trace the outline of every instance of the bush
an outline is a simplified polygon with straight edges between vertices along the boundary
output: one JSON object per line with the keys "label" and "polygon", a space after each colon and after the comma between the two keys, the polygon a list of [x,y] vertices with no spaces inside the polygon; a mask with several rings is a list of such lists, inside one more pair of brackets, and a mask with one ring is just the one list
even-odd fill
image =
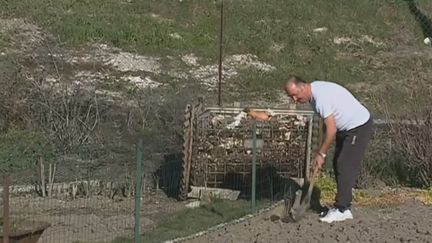
{"label": "bush", "polygon": [[[382,133],[375,137],[381,143],[374,147],[376,158],[375,162],[367,164],[369,172],[376,174],[381,177],[402,182],[407,182],[410,186],[423,187],[430,187],[432,183],[432,143],[432,109],[429,104],[429,100],[432,94],[429,84],[419,84],[413,87],[409,87],[405,89],[401,86],[397,87],[397,92],[401,93],[404,98],[401,103],[396,104],[392,104],[382,97],[378,98],[376,102],[378,109],[384,116],[385,124],[378,130]],[[395,112],[394,106],[399,106],[398,109],[404,112]],[[368,156],[372,158],[375,156]]]}
{"label": "bush", "polygon": [[426,187],[430,187],[432,183],[432,123],[431,119],[432,115],[432,110],[431,108],[425,113],[421,114],[417,117],[410,117],[406,120],[409,124],[401,123],[391,124],[390,127],[392,135],[394,138],[394,142],[396,146],[405,157],[407,158],[406,163],[407,172],[410,178],[410,182],[415,186]]}
{"label": "bush", "polygon": [[42,157],[46,162],[55,159],[55,151],[54,146],[41,135],[38,133],[26,131],[10,131],[0,138],[0,159],[2,162],[0,169],[4,171],[27,168],[34,166],[37,160]]}

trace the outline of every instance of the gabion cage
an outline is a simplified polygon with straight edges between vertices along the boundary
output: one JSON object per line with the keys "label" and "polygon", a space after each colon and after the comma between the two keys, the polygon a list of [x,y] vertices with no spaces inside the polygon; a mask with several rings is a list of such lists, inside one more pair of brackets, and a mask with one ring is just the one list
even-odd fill
{"label": "gabion cage", "polygon": [[[191,186],[227,189],[245,190],[250,183],[252,164],[253,123],[255,123],[256,130],[256,167],[258,172],[269,171],[277,177],[293,179],[300,183],[309,175],[310,158],[316,138],[313,134],[318,128],[319,124],[312,110],[280,109],[270,109],[274,116],[268,121],[257,121],[247,117],[239,118],[242,114],[243,108],[237,107],[204,107],[201,102],[197,105],[187,107],[185,118],[184,152],[183,165],[183,176],[180,191],[181,198],[185,199]],[[266,108],[251,108],[255,111],[266,111]]]}

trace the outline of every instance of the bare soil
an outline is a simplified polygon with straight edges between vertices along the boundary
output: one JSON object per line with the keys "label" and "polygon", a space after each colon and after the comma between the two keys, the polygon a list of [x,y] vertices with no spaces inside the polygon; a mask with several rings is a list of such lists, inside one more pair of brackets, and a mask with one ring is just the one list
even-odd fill
{"label": "bare soil", "polygon": [[[41,198],[39,197],[21,196],[11,198],[10,205],[12,218],[18,221],[41,221],[50,223],[51,225],[43,234],[38,242],[41,243],[53,243],[62,242],[66,243],[79,242],[110,242],[117,237],[123,236],[132,237],[134,228],[134,198],[115,198],[114,200],[104,197],[81,198],[74,200],[68,200]],[[150,231],[161,220],[184,208],[184,204],[180,203],[173,199],[168,198],[162,193],[159,193],[151,195],[147,195],[142,198],[141,215],[141,226],[142,232]]]}
{"label": "bare soil", "polygon": [[302,221],[295,223],[283,223],[279,221],[272,222],[269,218],[270,214],[264,214],[241,223],[225,227],[219,230],[188,241],[186,241],[191,243],[212,242],[246,242],[250,243],[255,242],[432,242],[432,227],[431,223],[432,207],[424,205],[418,202],[411,201],[399,206],[382,209],[361,207],[353,209],[354,219],[348,221],[330,224],[319,222],[317,214],[310,212]]}

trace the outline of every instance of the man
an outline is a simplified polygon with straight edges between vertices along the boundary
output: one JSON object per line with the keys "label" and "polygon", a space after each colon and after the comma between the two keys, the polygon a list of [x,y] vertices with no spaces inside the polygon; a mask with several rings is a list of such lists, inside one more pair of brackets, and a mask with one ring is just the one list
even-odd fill
{"label": "man", "polygon": [[372,135],[373,121],[370,113],[367,108],[360,103],[347,89],[335,83],[324,81],[315,81],[308,83],[296,76],[290,76],[285,85],[285,90],[288,96],[298,103],[310,103],[314,110],[320,117],[324,119],[325,135],[321,145],[313,162],[317,169],[321,169],[324,163],[328,149],[332,142],[336,139],[335,154],[333,160],[333,165],[337,186],[337,193],[333,207],[323,215],[320,215],[320,221],[329,223],[354,218],[351,211],[352,193],[352,189],[355,184],[361,169],[361,163],[369,141]]}

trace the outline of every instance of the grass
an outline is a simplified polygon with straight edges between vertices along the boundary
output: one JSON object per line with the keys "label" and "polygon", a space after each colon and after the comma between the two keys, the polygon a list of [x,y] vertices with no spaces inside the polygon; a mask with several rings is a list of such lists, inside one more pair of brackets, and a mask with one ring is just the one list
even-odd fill
{"label": "grass", "polygon": [[[144,235],[144,242],[158,242],[192,234],[218,224],[236,219],[251,213],[250,202],[242,200],[233,201],[217,199],[213,199],[210,203],[195,209],[187,209],[179,213],[175,216],[164,221],[151,231]],[[267,205],[266,202],[257,202],[257,209]]]}
{"label": "grass", "polygon": [[[242,200],[233,201],[218,199],[212,199],[210,203],[201,206],[193,209],[186,209],[169,218],[164,220],[153,229],[150,231],[145,233],[142,238],[144,242],[160,242],[189,235],[209,228],[218,224],[226,222],[243,217],[251,212],[250,202]],[[110,243],[125,243],[132,242],[132,240],[124,237],[118,237]],[[262,208],[269,203],[265,201],[257,201],[257,209]]]}
{"label": "grass", "polygon": [[[350,0],[346,1],[334,0],[319,2],[313,0],[295,1],[266,0],[268,1],[225,1],[225,11],[224,50],[226,55],[242,53],[253,53],[264,61],[277,67],[277,71],[267,75],[241,75],[236,81],[246,82],[257,89],[270,88],[279,88],[279,83],[289,73],[299,73],[310,79],[323,79],[334,80],[342,83],[365,82],[376,76],[381,70],[370,71],[370,65],[359,58],[337,58],[340,51],[350,52],[350,46],[336,46],[331,39],[335,37],[344,37],[359,38],[364,35],[369,35],[381,42],[395,44],[394,35],[404,28],[416,34],[416,38],[421,44],[421,31],[403,0],[384,1],[366,0]],[[68,47],[84,46],[91,42],[105,42],[120,48],[140,53],[160,55],[178,55],[192,52],[213,63],[218,60],[219,3],[215,1],[167,1],[69,0],[25,0],[19,1],[5,0],[0,3],[2,17],[24,17],[47,29]],[[378,51],[387,51],[389,47],[377,47],[366,43],[359,52],[363,55],[373,55]],[[325,33],[314,33],[312,29],[325,26],[330,30]],[[419,4],[427,11],[432,9],[431,4],[424,0]],[[169,36],[178,33],[182,38],[178,40]],[[274,46],[281,46],[282,50],[275,50]]]}

